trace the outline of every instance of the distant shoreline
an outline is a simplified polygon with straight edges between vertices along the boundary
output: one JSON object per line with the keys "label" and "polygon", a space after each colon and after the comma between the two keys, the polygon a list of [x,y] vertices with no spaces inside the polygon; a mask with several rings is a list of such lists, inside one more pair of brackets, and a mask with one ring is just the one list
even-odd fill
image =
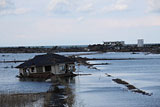
{"label": "distant shoreline", "polygon": [[0,47],[0,53],[48,53],[63,52],[76,52],[87,51],[84,49],[88,47],[88,45],[70,45],[68,46],[33,46],[17,47]]}
{"label": "distant shoreline", "polygon": [[77,47],[88,47],[88,45],[55,45],[51,46],[47,45],[49,46],[1,46],[0,48],[17,48],[21,47],[28,48],[50,48],[57,47],[64,48]]}
{"label": "distant shoreline", "polygon": [[120,45],[112,46],[108,46],[100,44],[95,44],[93,45],[77,45],[61,46],[35,46],[27,47],[29,46],[23,47],[0,47],[0,53],[49,53],[66,52],[91,52],[95,51],[100,52],[133,52],[131,53],[136,54],[136,52],[145,52],[149,53],[160,54],[160,45],[153,45],[145,47],[137,47],[136,45],[132,46],[126,45],[122,46]]}

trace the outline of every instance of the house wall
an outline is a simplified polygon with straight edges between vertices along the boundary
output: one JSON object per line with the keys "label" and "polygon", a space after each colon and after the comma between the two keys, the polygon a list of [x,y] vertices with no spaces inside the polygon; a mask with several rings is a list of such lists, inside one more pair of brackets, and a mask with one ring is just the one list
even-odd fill
{"label": "house wall", "polygon": [[61,70],[61,67],[65,67],[65,64],[58,64],[60,65],[56,65],[52,66],[52,71],[50,71],[54,74],[64,74],[65,73],[65,69],[63,70]]}
{"label": "house wall", "polygon": [[69,64],[68,67],[69,67],[68,70],[70,72],[75,72],[75,64]]}
{"label": "house wall", "polygon": [[30,73],[30,69],[29,68],[25,69],[21,68],[19,70],[19,74],[24,76],[28,76]]}
{"label": "house wall", "polygon": [[[66,64],[56,64],[58,65],[55,65],[51,66],[51,71],[50,72],[54,74],[65,74],[67,70],[67,72],[74,72],[75,70],[75,65],[73,64],[67,64],[68,65],[66,69]],[[19,73],[24,75],[28,75],[34,73],[38,73],[37,70],[38,68],[34,67],[36,66],[33,66],[34,70],[31,68],[27,68],[27,70],[21,69],[19,69]],[[44,67],[43,65],[42,70],[43,68],[42,73],[47,71],[45,71],[45,65]]]}
{"label": "house wall", "polygon": [[43,72],[45,72],[45,67],[43,65]]}
{"label": "house wall", "polygon": [[37,67],[33,66],[34,70],[31,69],[33,68],[29,68],[29,72],[32,73],[36,73],[36,68]]}
{"label": "house wall", "polygon": [[75,72],[75,64],[67,64],[68,66],[66,69],[66,64],[60,64],[58,65],[52,66],[52,71],[50,71],[54,74],[65,74],[67,72],[65,71],[70,72]]}
{"label": "house wall", "polygon": [[19,71],[20,74],[24,75],[24,72],[22,68],[20,68]]}
{"label": "house wall", "polygon": [[58,66],[54,65],[56,66],[51,66],[52,71],[51,72],[51,73],[56,74],[57,71],[58,73]]}

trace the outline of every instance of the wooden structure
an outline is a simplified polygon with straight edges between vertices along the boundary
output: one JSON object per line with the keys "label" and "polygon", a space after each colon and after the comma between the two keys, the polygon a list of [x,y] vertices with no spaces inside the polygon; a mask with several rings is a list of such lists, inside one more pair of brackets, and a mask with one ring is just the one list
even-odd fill
{"label": "wooden structure", "polygon": [[48,53],[50,54],[38,55],[34,57],[34,58],[27,61],[17,66],[16,68],[19,68],[19,76],[22,77],[32,77],[32,78],[36,77],[36,78],[38,77],[43,78],[53,75],[66,75],[73,74],[74,70],[75,72],[75,67],[74,60],[70,58],[60,55],[56,54],[54,54]]}

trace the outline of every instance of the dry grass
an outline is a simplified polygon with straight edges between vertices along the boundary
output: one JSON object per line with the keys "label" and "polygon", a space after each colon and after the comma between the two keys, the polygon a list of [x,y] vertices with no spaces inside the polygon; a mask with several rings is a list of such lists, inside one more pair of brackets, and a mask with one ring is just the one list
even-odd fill
{"label": "dry grass", "polygon": [[74,78],[72,81],[72,79],[64,78],[62,79],[58,77],[51,80],[55,82],[48,91],[49,92],[41,93],[24,93],[20,94],[14,93],[4,93],[0,94],[0,107],[51,107],[55,106],[60,107],[58,106],[62,107],[65,106],[69,107],[73,107],[73,106],[77,105],[75,101],[75,95],[74,90],[69,86],[70,82],[74,83],[75,82]]}
{"label": "dry grass", "polygon": [[35,93],[20,94],[13,94],[7,93],[9,94],[0,94],[0,107],[34,107],[34,103],[44,96],[44,94],[40,93],[36,94],[38,93],[34,94]]}

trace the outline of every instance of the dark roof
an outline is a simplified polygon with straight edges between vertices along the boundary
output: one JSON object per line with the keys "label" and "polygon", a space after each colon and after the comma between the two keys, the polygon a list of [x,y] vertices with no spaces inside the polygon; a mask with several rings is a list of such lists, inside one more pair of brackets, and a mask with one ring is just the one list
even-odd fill
{"label": "dark roof", "polygon": [[34,57],[34,58],[27,61],[17,66],[16,68],[27,68],[33,66],[33,65],[38,66],[46,66],[59,64],[64,63],[74,63],[74,60],[70,58],[60,55],[56,54],[54,54],[48,53],[50,54],[38,55]]}

